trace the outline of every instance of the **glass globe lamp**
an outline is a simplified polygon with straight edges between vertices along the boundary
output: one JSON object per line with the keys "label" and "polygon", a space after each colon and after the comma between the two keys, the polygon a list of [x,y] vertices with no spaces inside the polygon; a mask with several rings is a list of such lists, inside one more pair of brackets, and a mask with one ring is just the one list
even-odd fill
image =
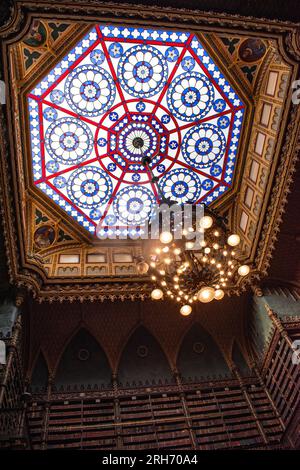
{"label": "glass globe lamp", "polygon": [[190,314],[192,311],[192,307],[189,305],[183,305],[180,309],[180,311],[181,315],[186,316],[190,315]]}
{"label": "glass globe lamp", "polygon": [[151,293],[151,298],[154,300],[158,300],[162,299],[163,295],[163,291],[162,290],[157,288],[158,289],[154,289]]}
{"label": "glass globe lamp", "polygon": [[204,287],[202,288],[201,288],[198,294],[198,300],[203,303],[207,303],[212,301],[214,298],[215,294],[215,290],[211,287]]}

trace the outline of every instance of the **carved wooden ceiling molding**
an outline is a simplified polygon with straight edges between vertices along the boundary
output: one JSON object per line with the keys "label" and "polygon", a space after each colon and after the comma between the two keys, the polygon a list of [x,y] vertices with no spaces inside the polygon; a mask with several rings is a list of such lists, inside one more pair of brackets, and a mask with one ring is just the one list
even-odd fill
{"label": "carved wooden ceiling molding", "polygon": [[[296,25],[290,23],[212,13],[135,5],[96,2],[92,1],[60,2],[42,0],[38,3],[28,0],[16,0],[12,18],[0,31],[3,44],[3,61],[8,93],[6,109],[0,109],[1,131],[0,136],[1,156],[1,203],[11,283],[21,287],[25,286],[39,300],[89,300],[142,299],[148,296],[150,288],[146,278],[137,278],[133,263],[113,262],[114,253],[124,252],[124,246],[111,243],[94,246],[88,233],[65,216],[46,197],[29,187],[30,171],[28,154],[27,117],[24,95],[33,84],[44,75],[71,45],[96,22],[147,26],[151,25],[192,31],[200,35],[207,48],[221,68],[228,68],[236,88],[247,103],[247,112],[233,190],[215,205],[228,212],[231,227],[240,233],[248,261],[252,262],[255,270],[252,282],[256,282],[267,273],[291,181],[299,148],[298,140],[300,116],[299,107],[291,106],[291,82],[299,76],[299,32]],[[266,50],[264,54],[248,61],[246,39],[262,38]],[[97,271],[97,262],[92,266],[86,261],[88,253],[98,253],[100,245],[108,254],[105,271]],[[81,255],[75,270],[67,263],[59,263],[62,254]],[[273,96],[266,94],[270,73],[278,74]],[[133,257],[141,251],[140,243],[135,247],[127,247]],[[45,232],[56,241],[50,246],[45,245]],[[251,168],[254,160],[258,166],[258,171]],[[256,182],[249,175],[256,171]],[[36,224],[36,217],[42,219]]]}

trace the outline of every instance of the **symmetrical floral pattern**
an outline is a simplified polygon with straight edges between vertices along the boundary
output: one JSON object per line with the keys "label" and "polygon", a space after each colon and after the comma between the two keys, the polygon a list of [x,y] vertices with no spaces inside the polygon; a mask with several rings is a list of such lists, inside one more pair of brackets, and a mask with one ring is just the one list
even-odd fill
{"label": "symmetrical floral pattern", "polygon": [[[151,215],[160,193],[155,189],[152,179],[153,174],[165,196],[180,203],[203,202],[210,204],[231,187],[243,119],[244,105],[195,35],[183,31],[157,30],[140,27],[101,26],[97,25],[88,32],[28,94],[28,107],[30,119],[32,168],[35,185],[70,216],[91,233],[125,233],[129,230],[137,230]],[[152,174],[143,164],[143,156],[148,156]]]}
{"label": "symmetrical floral pattern", "polygon": [[112,190],[112,185],[109,177],[101,170],[93,166],[87,166],[84,168],[80,168],[74,171],[70,176],[68,184],[68,193],[71,200],[76,200],[78,206],[91,209],[92,207],[97,209],[109,200]]}
{"label": "symmetrical floral pattern", "polygon": [[125,53],[119,63],[118,72],[123,88],[131,95],[135,96],[150,97],[159,92],[163,87],[167,74],[167,69],[163,55],[159,51],[158,49],[150,46],[142,46],[138,45],[131,48]]}
{"label": "symmetrical floral pattern", "polygon": [[211,84],[205,75],[194,72],[189,73],[189,72],[178,76],[174,81],[168,92],[168,103],[175,116],[185,121],[195,120],[205,116],[210,111],[214,97],[214,91]]}
{"label": "symmetrical floral pattern", "polygon": [[[151,157],[157,148],[157,144],[158,138],[154,130],[148,124],[144,123],[133,123],[126,126],[119,136],[119,145],[122,155],[132,161],[141,162],[141,151],[143,154]],[[139,149],[134,146],[135,139],[140,138],[144,144]]]}
{"label": "symmetrical floral pattern", "polygon": [[115,212],[123,223],[130,225],[139,225],[145,223],[149,218],[153,212],[155,203],[155,199],[152,192],[145,188],[137,186],[131,186],[133,187],[124,188],[120,191],[114,203],[114,208]]}
{"label": "symmetrical floral pattern", "polygon": [[192,203],[197,202],[200,196],[201,188],[201,183],[199,178],[196,174],[189,170],[183,169],[174,169],[161,179],[161,187],[166,197],[171,200],[175,202],[182,203]]}
{"label": "symmetrical floral pattern", "polygon": [[189,130],[185,136],[182,149],[185,160],[190,164],[196,168],[202,168],[210,166],[220,160],[220,159],[224,154],[226,144],[226,140],[223,131],[214,125],[210,124],[201,124]]}
{"label": "symmetrical floral pattern", "polygon": [[75,118],[68,117],[70,118],[61,118],[54,121],[48,128],[45,137],[48,144],[46,150],[56,161],[65,164],[71,164],[80,163],[86,159],[87,159],[91,152],[93,143],[92,133],[86,124]]}
{"label": "symmetrical floral pattern", "polygon": [[111,77],[104,69],[100,67],[83,65],[70,74],[66,82],[65,89],[65,93],[68,102],[72,110],[80,113],[85,116],[91,115],[96,116],[101,114],[109,109],[112,105],[115,99],[115,86]]}

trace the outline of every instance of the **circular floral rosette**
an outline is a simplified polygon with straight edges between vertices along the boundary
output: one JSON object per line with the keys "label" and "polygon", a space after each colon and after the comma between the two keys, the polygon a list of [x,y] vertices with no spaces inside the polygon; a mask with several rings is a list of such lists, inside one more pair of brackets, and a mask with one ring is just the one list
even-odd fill
{"label": "circular floral rosette", "polygon": [[180,75],[172,82],[167,94],[167,101],[170,109],[176,117],[184,121],[194,121],[192,120],[203,118],[211,109],[214,97],[214,91],[212,86],[207,77],[200,73],[191,71]]}
{"label": "circular floral rosette", "polygon": [[99,210],[99,206],[108,202],[112,192],[112,184],[110,178],[104,171],[93,166],[85,166],[74,171],[71,175],[68,182],[67,190],[69,198],[79,206],[85,208],[90,209],[94,208]]}
{"label": "circular floral rosette", "polygon": [[116,92],[115,85],[109,73],[99,66],[91,65],[83,65],[76,68],[67,78],[65,86],[65,95],[68,102],[73,111],[78,112],[84,116],[98,116],[110,109],[115,99]]}
{"label": "circular floral rosette", "polygon": [[[120,134],[118,143],[121,154],[128,159],[133,162],[141,162],[143,153],[150,157],[154,154],[157,148],[158,139],[156,134],[149,124],[145,123],[139,123],[133,122],[124,128]],[[136,139],[140,139],[142,146],[137,148],[134,144]]]}
{"label": "circular floral rosette", "polygon": [[60,118],[50,124],[45,135],[45,146],[48,153],[56,160],[65,165],[80,163],[87,159],[91,152],[93,147],[93,137],[91,132],[87,125],[81,121],[75,118],[67,117],[69,118]]}
{"label": "circular floral rosette", "polygon": [[120,221],[128,225],[139,225],[145,223],[152,215],[156,201],[152,192],[146,188],[134,185],[134,186],[124,188],[118,193],[117,197],[114,201],[114,210]]}
{"label": "circular floral rosette", "polygon": [[202,168],[209,167],[220,160],[224,154],[226,146],[226,139],[224,133],[216,126],[212,124],[201,124],[194,127],[188,131],[183,140],[182,150],[184,158],[188,163],[196,168]]}
{"label": "circular floral rosette", "polygon": [[199,199],[201,191],[201,182],[197,174],[187,169],[182,168],[178,168],[171,171],[161,178],[159,183],[165,197],[179,203],[195,202]]}
{"label": "circular floral rosette", "polygon": [[166,82],[168,69],[167,68],[164,56],[155,48],[150,46],[136,45],[127,50],[120,60],[118,67],[118,75],[122,86],[127,93],[136,97],[150,97],[160,92]]}

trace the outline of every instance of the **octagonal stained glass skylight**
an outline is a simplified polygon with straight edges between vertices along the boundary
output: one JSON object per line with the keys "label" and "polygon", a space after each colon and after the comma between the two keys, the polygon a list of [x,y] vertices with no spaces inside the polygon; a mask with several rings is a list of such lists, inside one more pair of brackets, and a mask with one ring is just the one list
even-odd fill
{"label": "octagonal stained glass skylight", "polygon": [[31,153],[34,184],[89,232],[95,233],[97,225],[104,231],[126,231],[130,225],[138,227],[146,221],[159,197],[148,170],[141,163],[141,152],[133,143],[138,136],[142,142],[142,152],[151,158],[150,166],[165,196],[181,203],[189,202],[209,204],[231,188],[244,111],[244,104],[194,34],[186,32],[110,26],[96,26],[72,49],[28,95],[31,141]]}

